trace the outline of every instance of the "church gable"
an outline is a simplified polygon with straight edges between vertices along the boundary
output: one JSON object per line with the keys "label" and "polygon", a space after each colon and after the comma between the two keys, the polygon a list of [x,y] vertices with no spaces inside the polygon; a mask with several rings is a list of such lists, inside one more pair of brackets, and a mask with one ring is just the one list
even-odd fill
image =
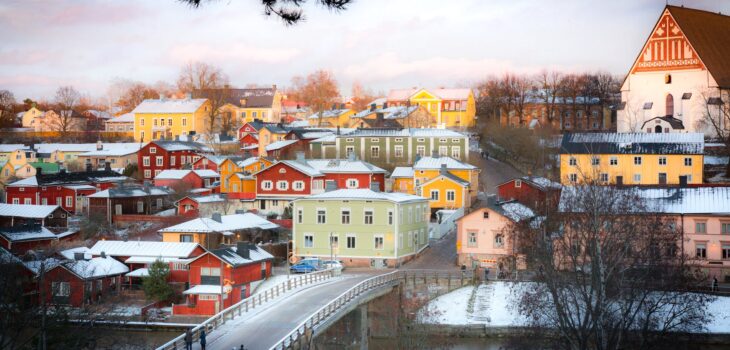
{"label": "church gable", "polygon": [[665,10],[646,43],[633,68],[631,73],[671,70],[700,69],[705,69],[704,65],[689,41],[669,11]]}

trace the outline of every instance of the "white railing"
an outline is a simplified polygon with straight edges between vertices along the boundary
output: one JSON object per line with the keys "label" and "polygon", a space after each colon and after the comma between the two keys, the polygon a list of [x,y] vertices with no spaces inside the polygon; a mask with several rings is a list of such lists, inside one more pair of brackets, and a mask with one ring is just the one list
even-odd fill
{"label": "white railing", "polygon": [[455,210],[451,213],[440,218],[441,222],[437,227],[438,232],[431,238],[437,239],[441,238],[448,233],[456,229],[456,221],[464,215],[464,208],[460,208],[457,210]]}
{"label": "white railing", "polygon": [[[232,320],[234,317],[239,316],[278,298],[286,293],[286,292],[299,287],[327,280],[335,275],[333,269],[329,269],[305,274],[291,278],[267,290],[255,294],[223,310],[192,329],[193,337],[193,341],[198,341],[201,329],[205,329],[207,333],[218,328],[228,320]],[[180,349],[184,348],[185,344],[184,340],[185,334],[182,334],[161,346],[156,350]]]}
{"label": "white railing", "polygon": [[293,330],[269,349],[272,350],[285,350],[291,348],[297,348],[292,345],[303,340],[311,335],[313,329],[334,314],[347,305],[354,299],[365,293],[367,293],[395,281],[409,281],[412,279],[415,284],[417,280],[425,282],[432,278],[438,283],[438,279],[447,280],[450,287],[452,279],[460,280],[459,286],[464,285],[464,281],[470,281],[474,271],[461,271],[457,272],[447,271],[417,270],[399,270],[393,272],[377,276],[367,279],[352,287],[308,317]]}

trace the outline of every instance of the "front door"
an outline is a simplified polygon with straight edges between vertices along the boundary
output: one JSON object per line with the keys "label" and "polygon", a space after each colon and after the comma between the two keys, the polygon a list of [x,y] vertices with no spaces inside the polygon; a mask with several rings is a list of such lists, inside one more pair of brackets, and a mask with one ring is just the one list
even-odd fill
{"label": "front door", "polygon": [[659,173],[658,181],[660,185],[666,185],[667,183],[667,174],[665,173]]}
{"label": "front door", "polygon": [[115,207],[115,215],[122,215],[122,205],[120,204],[116,204]]}

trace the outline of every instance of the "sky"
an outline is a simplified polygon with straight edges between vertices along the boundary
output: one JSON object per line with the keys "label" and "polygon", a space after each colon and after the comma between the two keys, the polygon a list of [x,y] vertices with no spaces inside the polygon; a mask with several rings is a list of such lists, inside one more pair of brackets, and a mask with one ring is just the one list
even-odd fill
{"label": "sky", "polygon": [[[345,12],[333,13],[310,1],[304,8],[306,21],[287,27],[278,18],[265,16],[259,0],[213,0],[196,9],[174,0],[3,0],[0,4],[0,89],[10,89],[17,98],[50,99],[59,86],[71,85],[90,97],[102,96],[114,79],[128,79],[153,84],[161,80],[173,83],[185,62],[202,61],[220,67],[229,77],[232,85],[240,87],[250,84],[288,86],[293,76],[304,76],[318,69],[326,69],[333,73],[344,95],[349,94],[352,83],[356,81],[375,92],[418,86],[469,87],[489,75],[507,72],[530,73],[553,69],[569,72],[602,71],[623,75],[629,69],[665,5],[665,0],[357,0]],[[730,0],[670,0],[668,3],[730,14]]]}

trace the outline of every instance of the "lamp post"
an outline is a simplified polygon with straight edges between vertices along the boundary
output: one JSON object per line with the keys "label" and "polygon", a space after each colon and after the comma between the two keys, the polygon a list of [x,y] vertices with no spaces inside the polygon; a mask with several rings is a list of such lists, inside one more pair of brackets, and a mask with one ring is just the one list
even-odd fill
{"label": "lamp post", "polygon": [[329,237],[330,245],[330,261],[334,260],[333,259],[334,242],[333,241],[333,232],[330,232],[330,239]]}

